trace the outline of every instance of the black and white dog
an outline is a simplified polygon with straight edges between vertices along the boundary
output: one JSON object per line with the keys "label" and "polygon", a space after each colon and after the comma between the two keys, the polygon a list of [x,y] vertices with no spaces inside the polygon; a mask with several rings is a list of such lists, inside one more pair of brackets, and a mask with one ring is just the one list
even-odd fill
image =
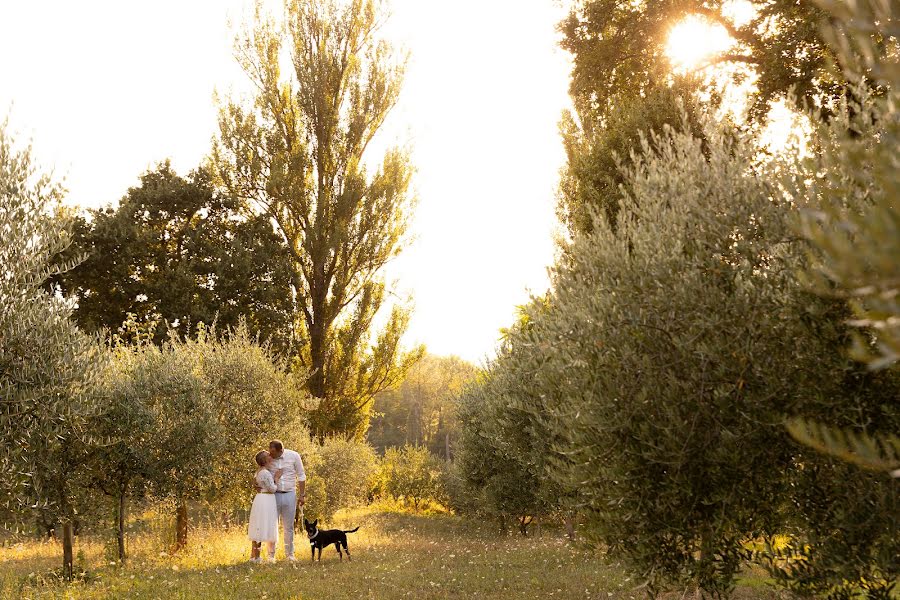
{"label": "black and white dog", "polygon": [[341,551],[341,545],[348,556],[348,560],[352,560],[350,554],[347,543],[347,533],[355,533],[360,527],[346,531],[334,529],[332,530],[319,530],[317,527],[318,518],[310,523],[305,517],[303,520],[305,529],[311,545],[312,560],[316,561],[316,551],[318,548],[318,559],[321,560],[321,553],[323,548],[328,546],[334,544],[342,561],[343,555]]}

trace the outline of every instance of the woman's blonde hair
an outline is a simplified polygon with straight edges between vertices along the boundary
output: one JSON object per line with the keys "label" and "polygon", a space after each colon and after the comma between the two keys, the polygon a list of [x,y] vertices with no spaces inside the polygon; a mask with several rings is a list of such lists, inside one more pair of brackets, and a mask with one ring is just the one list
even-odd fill
{"label": "woman's blonde hair", "polygon": [[270,454],[264,450],[257,453],[255,457],[255,460],[258,465],[262,467],[266,466],[267,460]]}

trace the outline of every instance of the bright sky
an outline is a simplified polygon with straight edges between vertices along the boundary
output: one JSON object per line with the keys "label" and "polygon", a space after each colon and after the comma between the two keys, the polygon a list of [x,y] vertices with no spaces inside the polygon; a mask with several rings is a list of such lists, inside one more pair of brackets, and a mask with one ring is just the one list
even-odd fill
{"label": "bright sky", "polygon": [[[390,36],[410,49],[412,58],[402,101],[389,122],[387,136],[413,148],[419,204],[413,228],[416,241],[391,268],[389,275],[414,296],[416,310],[406,342],[425,342],[434,354],[456,354],[476,362],[493,352],[500,328],[512,322],[516,305],[526,302],[529,289],[541,293],[547,286],[546,269],[553,257],[555,191],[563,155],[556,124],[567,102],[568,56],[557,47],[555,25],[564,15],[560,0],[457,0],[451,3],[420,0],[394,0]],[[226,92],[244,81],[231,56],[232,33],[227,19],[241,17],[243,0],[157,0],[150,2],[111,0],[30,0],[0,3],[0,54],[4,63],[0,83],[0,116],[10,111],[12,126],[25,138],[33,138],[38,158],[65,179],[71,203],[93,207],[116,202],[145,170],[168,157],[182,174],[195,167],[208,152],[217,125],[213,91]]]}

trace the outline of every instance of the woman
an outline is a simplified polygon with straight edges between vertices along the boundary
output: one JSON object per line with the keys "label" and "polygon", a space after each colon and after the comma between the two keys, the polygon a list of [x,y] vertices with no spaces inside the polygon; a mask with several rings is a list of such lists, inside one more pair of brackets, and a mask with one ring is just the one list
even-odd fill
{"label": "woman", "polygon": [[267,542],[270,557],[274,555],[274,550],[278,535],[277,526],[277,513],[275,496],[276,484],[282,474],[281,470],[272,471],[273,460],[267,451],[260,451],[255,458],[258,469],[254,478],[261,491],[255,496],[251,509],[248,536],[252,542],[250,562],[255,563],[261,563],[260,551],[262,543]]}

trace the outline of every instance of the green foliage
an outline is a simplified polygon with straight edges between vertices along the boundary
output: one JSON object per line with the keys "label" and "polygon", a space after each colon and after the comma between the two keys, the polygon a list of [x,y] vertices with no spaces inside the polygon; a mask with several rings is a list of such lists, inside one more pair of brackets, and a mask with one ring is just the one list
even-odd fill
{"label": "green foliage", "polygon": [[679,127],[684,123],[685,110],[690,116],[691,130],[700,133],[699,109],[692,97],[697,87],[689,82],[679,81],[673,84],[654,85],[636,97],[631,91],[624,90],[609,100],[605,113],[601,116],[565,111],[560,126],[567,162],[561,174],[557,211],[560,220],[566,224],[570,235],[592,231],[594,211],[602,211],[609,223],[615,223],[620,201],[620,186],[626,184],[626,178],[621,167],[629,162],[632,153],[640,149],[641,140],[649,136],[652,131],[660,131],[666,126]]}
{"label": "green foliage", "polygon": [[381,392],[375,397],[374,414],[367,435],[369,442],[382,453],[389,447],[406,445],[425,446],[434,454],[449,460],[459,435],[456,417],[456,398],[464,385],[475,376],[476,368],[471,364],[455,356],[443,357],[426,354],[411,368],[399,386]]}
{"label": "green foliage", "polygon": [[401,499],[412,504],[417,512],[421,503],[428,501],[439,501],[442,496],[442,474],[446,466],[427,449],[420,446],[406,445],[400,448],[388,448],[381,462],[380,473],[380,484],[383,492],[396,499]]}
{"label": "green foliage", "polygon": [[242,321],[237,327],[220,334],[215,330],[207,331],[201,327],[197,336],[174,346],[174,353],[191,357],[195,363],[218,430],[215,454],[215,469],[205,475],[207,495],[219,502],[226,500],[243,503],[247,496],[246,475],[255,450],[267,448],[270,440],[281,439],[285,442],[307,437],[304,421],[313,404],[302,387],[303,381],[295,374],[287,374],[283,360],[271,355],[267,349],[256,342]]}
{"label": "green foliage", "polygon": [[793,473],[790,511],[783,530],[790,535],[789,543],[781,547],[771,544],[757,558],[779,585],[802,596],[846,600],[859,597],[875,600],[888,600],[893,597],[900,568],[898,561],[900,521],[896,483],[881,474],[874,474],[842,460],[820,458],[812,451],[807,455],[797,456],[797,468]]}
{"label": "green foliage", "polygon": [[308,518],[312,519],[320,517],[328,520],[340,509],[353,508],[363,505],[369,500],[378,471],[377,456],[370,445],[350,439],[333,437],[325,440],[318,450],[319,455],[312,472],[311,481],[321,481],[322,493],[314,493],[308,504]]}
{"label": "green foliage", "polygon": [[63,189],[46,175],[39,175],[29,147],[19,151],[5,121],[0,127],[0,260],[4,270],[0,285],[0,388],[4,402],[0,420],[4,503],[7,507],[20,509],[35,503],[44,504],[51,500],[58,500],[55,487],[48,485],[49,473],[36,473],[38,465],[57,470],[52,464],[62,446],[94,441],[83,430],[84,422],[99,408],[91,386],[101,367],[101,353],[96,341],[78,331],[71,320],[71,306],[65,299],[49,295],[41,288],[48,278],[73,266],[74,260],[63,263],[54,262],[53,257],[70,245],[69,218],[58,210]]}
{"label": "green foliage", "polygon": [[[889,509],[892,490],[870,474],[858,475],[853,484],[868,486],[863,510],[848,510],[855,502],[846,476],[828,460],[797,449],[783,427],[785,414],[806,418],[825,414],[844,425],[852,423],[871,433],[899,422],[890,400],[897,395],[896,377],[870,377],[837,352],[847,337],[846,308],[841,302],[808,294],[796,274],[804,263],[804,245],[792,234],[793,206],[783,189],[787,166],[763,161],[754,139],[736,130],[707,124],[701,136],[670,129],[647,140],[628,171],[615,225],[600,211],[588,233],[577,235],[554,269],[552,294],[525,307],[521,321],[508,331],[506,344],[485,378],[467,394],[462,411],[464,446],[459,462],[465,481],[496,511],[524,509],[503,501],[531,502],[566,499],[580,509],[588,537],[604,546],[652,589],[695,584],[712,595],[728,595],[748,553],[746,542],[788,529],[797,541],[816,545],[807,555],[842,561],[838,546],[826,544],[826,532],[841,526],[871,567],[864,571],[849,567],[840,572],[855,582],[895,568],[881,559],[891,552],[890,534],[872,535],[894,520]],[[814,507],[828,517],[819,529],[813,526]],[[537,482],[546,474],[554,486]]]}
{"label": "green foliage", "polygon": [[[119,511],[125,511],[125,498],[138,496],[147,488],[159,497],[174,497],[180,504],[189,499],[204,500],[224,508],[246,505],[251,494],[252,459],[256,451],[267,447],[269,440],[279,438],[311,447],[301,416],[310,406],[300,384],[265,348],[257,344],[241,321],[237,328],[222,334],[200,327],[195,338],[184,340],[173,338],[161,347],[147,343],[116,348],[113,366],[107,374],[105,390],[112,409],[93,425],[108,436],[109,442],[93,455],[94,480],[100,489],[119,500]],[[301,452],[305,449],[291,445]]]}
{"label": "green foliage", "polygon": [[200,323],[211,326],[215,321],[221,329],[236,327],[242,317],[251,333],[270,343],[277,352],[288,353],[293,342],[290,324],[293,311],[288,250],[265,216],[241,216],[246,212],[240,201],[214,190],[208,174],[201,170],[181,178],[166,161],[141,176],[141,185],[130,189],[117,207],[91,211],[88,219],[78,218],[72,252],[87,254],[87,260],[55,280],[64,292],[74,294],[77,300],[76,321],[86,331],[106,330],[123,333],[123,324],[130,320],[159,325],[150,331],[157,346],[165,343],[170,328],[185,337]]}
{"label": "green foliage", "polygon": [[882,439],[874,438],[866,435],[840,429],[801,419],[792,419],[787,425],[790,433],[796,440],[820,452],[831,455],[866,469],[893,472],[895,477],[900,476],[900,439],[895,435],[890,435]]}
{"label": "green foliage", "polygon": [[[794,522],[798,530],[793,543],[782,552],[770,551],[768,568],[781,584],[798,593],[844,599],[861,595],[885,600],[893,595],[900,570],[900,518],[897,511],[898,487],[886,474],[900,475],[900,453],[900,414],[897,370],[876,372],[895,364],[900,354],[900,306],[897,302],[900,243],[900,212],[896,209],[900,190],[897,158],[900,147],[900,116],[896,110],[900,92],[900,67],[897,50],[900,15],[900,2],[819,3],[832,15],[831,27],[824,30],[848,78],[856,83],[855,102],[845,102],[834,108],[835,120],[819,124],[813,138],[815,154],[796,163],[794,176],[787,180],[786,189],[805,207],[799,229],[811,243],[811,265],[803,271],[808,283],[821,294],[849,299],[854,318],[849,323],[858,328],[851,353],[874,371],[866,377],[887,381],[880,406],[871,405],[861,414],[852,390],[812,418],[790,420],[788,427],[794,437],[811,448],[837,459],[804,459],[793,482]],[[872,82],[881,90],[877,97],[869,93]]]}
{"label": "green foliage", "polygon": [[562,490],[548,479],[551,456],[546,431],[533,420],[530,409],[535,403],[532,374],[526,372],[507,344],[492,364],[489,373],[468,387],[460,398],[459,417],[462,429],[461,446],[455,467],[464,484],[462,492],[476,499],[473,506],[462,503],[460,509],[473,508],[477,512],[498,517],[502,520],[508,516],[522,519],[549,514],[564,505]]}
{"label": "green foliage", "polygon": [[218,427],[211,398],[205,392],[197,357],[188,352],[185,346],[176,341],[160,347],[149,345],[126,348],[120,352],[129,353],[122,381],[117,383],[118,393],[131,397],[130,401],[140,403],[151,416],[153,424],[149,436],[140,440],[140,450],[148,454],[148,461],[153,467],[150,478],[155,494],[180,498],[198,496],[209,488],[210,478],[217,475],[214,468],[202,468],[201,465],[213,465],[222,432]]}
{"label": "green foliage", "polygon": [[127,521],[126,510],[129,498],[141,498],[147,493],[149,486],[159,475],[157,471],[159,466],[150,448],[162,442],[156,438],[158,422],[150,404],[142,394],[135,394],[132,379],[134,371],[138,366],[138,354],[132,349],[120,345],[111,351],[111,357],[99,387],[99,392],[107,401],[108,410],[90,423],[91,429],[107,441],[92,450],[90,457],[90,483],[92,488],[116,500],[116,519],[117,559],[122,561],[126,559],[125,525]]}
{"label": "green foliage", "polygon": [[669,131],[646,144],[629,175],[629,189],[615,231],[604,218],[596,219],[592,235],[577,237],[570,250],[571,262],[560,266],[555,273],[553,306],[548,316],[531,313],[535,325],[524,342],[545,348],[538,391],[548,390],[549,427],[559,438],[557,451],[568,456],[553,473],[564,483],[577,487],[584,500],[588,533],[618,555],[653,589],[696,582],[706,593],[729,594],[745,554],[743,541],[760,533],[774,532],[783,480],[772,474],[790,463],[790,452],[781,424],[781,411],[802,400],[804,384],[812,395],[822,381],[810,382],[807,369],[818,361],[817,345],[805,334],[792,296],[798,287],[788,266],[800,250],[788,240],[786,212],[778,203],[777,178],[756,161],[753,141],[709,127],[702,141],[689,133]]}
{"label": "green foliage", "polygon": [[834,95],[837,90],[826,68],[833,54],[820,33],[819,25],[827,15],[813,3],[790,0],[749,0],[756,12],[754,18],[748,22],[737,25],[727,9],[730,2],[693,0],[666,2],[643,0],[625,3],[614,0],[586,0],[577,4],[560,26],[563,37],[562,46],[573,54],[574,60],[570,92],[582,117],[590,110],[604,110],[610,99],[628,90],[633,97],[672,77],[665,51],[669,31],[681,18],[697,14],[713,24],[722,26],[735,41],[735,47],[723,54],[712,58],[710,64],[728,63],[748,66],[757,76],[756,113],[764,117],[769,102],[792,91],[800,104]]}
{"label": "green foliage", "polygon": [[[310,375],[307,388],[320,402],[309,418],[311,427],[320,440],[333,432],[361,437],[366,430],[374,394],[398,382],[421,352],[403,353],[398,343],[408,324],[409,310],[396,303],[383,329],[373,336],[373,321],[388,292],[381,270],[402,248],[412,203],[408,187],[412,170],[406,153],[395,148],[387,151],[374,174],[367,174],[367,148],[398,99],[405,63],[396,60],[390,44],[376,37],[383,13],[381,3],[371,0],[334,1],[294,0],[285,4],[285,16],[279,23],[265,15],[258,4],[255,22],[236,41],[234,54],[257,90],[251,104],[228,103],[220,109],[220,134],[212,158],[221,182],[234,196],[248,200],[273,221],[288,244],[293,288],[298,306],[294,323],[303,344],[296,360]],[[282,73],[282,50],[291,56],[291,71]]]}
{"label": "green foliage", "polygon": [[61,297],[49,295],[44,288],[49,278],[75,266],[74,260],[59,264],[54,258],[70,245],[69,219],[59,207],[63,189],[48,176],[39,174],[29,147],[19,150],[6,122],[0,123],[0,300],[0,468],[0,498],[10,519],[21,521],[29,509],[38,509],[64,525],[63,574],[67,580],[73,576],[72,530],[77,511],[79,485],[87,452],[102,441],[86,427],[88,420],[103,410],[93,387],[102,368],[104,358],[97,341],[79,331],[71,320],[71,304]]}
{"label": "green foliage", "polygon": [[834,13],[836,26],[830,32],[842,65],[846,66],[849,76],[863,86],[869,79],[882,87],[883,93],[878,97],[869,96],[863,87],[856,95],[858,103],[844,104],[836,109],[840,118],[837,123],[821,124],[816,136],[817,152],[800,166],[792,191],[799,197],[807,199],[807,210],[801,230],[814,246],[813,281],[821,292],[844,294],[852,300],[856,326],[864,328],[864,333],[856,338],[854,354],[875,369],[890,365],[900,359],[900,246],[900,171],[897,158],[900,147],[900,63],[897,52],[900,11],[896,2],[860,2],[852,7],[824,2]]}

